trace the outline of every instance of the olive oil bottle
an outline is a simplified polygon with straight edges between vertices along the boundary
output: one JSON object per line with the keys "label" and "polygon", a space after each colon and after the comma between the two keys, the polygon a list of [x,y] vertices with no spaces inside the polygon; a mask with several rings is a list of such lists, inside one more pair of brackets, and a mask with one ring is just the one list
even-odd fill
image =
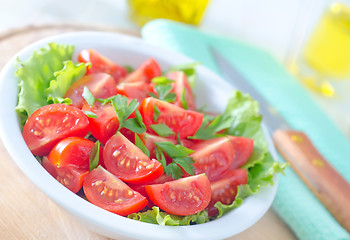
{"label": "olive oil bottle", "polygon": [[130,16],[133,21],[142,26],[149,21],[155,19],[160,18],[169,19],[194,25],[198,25],[200,22],[207,6],[209,0],[128,0],[130,11]]}

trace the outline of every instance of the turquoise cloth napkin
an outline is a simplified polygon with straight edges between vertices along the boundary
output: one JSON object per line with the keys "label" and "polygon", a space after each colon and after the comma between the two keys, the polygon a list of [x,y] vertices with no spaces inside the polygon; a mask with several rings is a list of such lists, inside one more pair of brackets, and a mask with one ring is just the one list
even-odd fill
{"label": "turquoise cloth napkin", "polygon": [[[155,20],[143,26],[142,37],[150,43],[182,53],[202,63],[214,71],[220,74],[207,46],[212,45],[219,49],[242,74],[255,86],[271,105],[275,107],[291,126],[295,129],[303,131],[310,137],[316,147],[343,176],[350,182],[350,144],[347,139],[313,100],[309,94],[295,78],[286,71],[284,67],[280,64],[268,53],[260,49],[226,37],[213,35],[200,31],[191,26],[166,20]],[[327,240],[334,239],[350,239],[350,235],[342,228],[311,192],[290,167],[286,171],[286,176],[280,175],[277,195],[273,204],[273,208],[290,227],[299,239],[323,239]]]}

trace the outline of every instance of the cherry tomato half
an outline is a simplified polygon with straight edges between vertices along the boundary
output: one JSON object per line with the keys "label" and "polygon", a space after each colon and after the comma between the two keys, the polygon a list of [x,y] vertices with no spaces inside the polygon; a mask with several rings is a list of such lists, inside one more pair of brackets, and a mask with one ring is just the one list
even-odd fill
{"label": "cherry tomato half", "polygon": [[160,76],[161,76],[162,73],[160,67],[157,62],[154,58],[150,58],[144,62],[134,71],[125,77],[126,78],[121,81],[125,83],[137,82],[141,82],[149,84],[153,78]]}
{"label": "cherry tomato half", "polygon": [[224,174],[220,179],[211,183],[212,195],[210,202],[207,208],[209,216],[214,216],[218,214],[218,209],[213,205],[219,201],[224,204],[228,205],[232,203],[235,199],[237,192],[237,186],[249,183],[248,182],[248,178],[246,169],[233,169]]}
{"label": "cherry tomato half", "polygon": [[114,80],[111,75],[104,73],[96,73],[94,74],[86,75],[74,82],[70,87],[64,95],[72,100],[72,105],[81,109],[86,102],[82,95],[85,85],[95,98],[107,98],[113,96],[117,94],[116,84]]}
{"label": "cherry tomato half", "polygon": [[122,180],[129,183],[139,183],[152,180],[158,177],[163,174],[163,168],[160,162],[154,159],[149,158],[137,147],[124,136],[119,132],[118,132],[109,139],[106,144],[104,148],[103,155],[104,163],[108,171],[118,177]]}
{"label": "cherry tomato half", "polygon": [[124,216],[137,212],[143,209],[147,204],[147,199],[139,193],[133,190],[126,184],[117,177],[109,172],[103,168],[99,166],[90,172],[86,177],[84,181],[83,188],[85,194],[88,200],[95,205],[104,209],[111,212]]}
{"label": "cherry tomato half", "polygon": [[104,144],[108,141],[109,138],[115,134],[119,126],[119,121],[116,114],[114,107],[110,104],[104,104],[104,105],[96,101],[92,107],[85,103],[82,109],[85,111],[89,111],[95,113],[97,117],[95,118],[89,118],[89,126],[91,134],[98,140]]}
{"label": "cherry tomato half", "polygon": [[247,162],[249,158],[252,153],[254,146],[254,140],[250,138],[234,136],[228,136],[235,149],[236,152],[235,157],[232,163],[231,168],[233,169],[238,168],[242,166]]}
{"label": "cherry tomato half", "polygon": [[192,176],[190,177],[182,178],[162,184],[158,184],[150,185],[145,186],[146,191],[150,199],[160,208],[166,212],[172,214],[184,216],[198,213],[207,207],[210,201],[211,195],[211,188],[210,183],[208,179],[203,173],[199,175]]}
{"label": "cherry tomato half", "polygon": [[48,172],[52,176],[64,186],[70,190],[74,193],[76,193],[82,188],[84,179],[88,173],[89,171],[85,169],[86,170],[73,166],[71,166],[59,167],[55,165],[50,161],[49,161],[47,157],[43,157],[42,165]]}
{"label": "cherry tomato half", "polygon": [[217,179],[229,169],[235,156],[235,150],[229,138],[225,137],[219,137],[221,138],[216,138],[202,141],[196,144],[191,147],[195,152],[190,155],[195,162],[193,165],[195,169],[195,174],[205,173],[210,181]]}
{"label": "cherry tomato half", "polygon": [[125,68],[118,65],[106,57],[101,54],[97,51],[92,49],[87,49],[83,50],[79,53],[78,58],[79,62],[90,63],[91,63],[91,65],[87,70],[87,74],[100,73],[106,73],[111,75],[114,79],[116,83],[118,83],[120,79],[126,76],[127,75],[127,71]]}
{"label": "cherry tomato half", "polygon": [[79,137],[68,137],[58,142],[50,152],[48,158],[50,162],[58,167],[74,166],[82,169],[89,170],[89,157],[92,149],[95,143],[85,138]]}
{"label": "cherry tomato half", "polygon": [[195,110],[196,108],[195,99],[185,73],[181,71],[173,71],[175,72],[167,73],[166,77],[175,81],[173,84],[173,90],[171,91],[175,92],[176,96],[176,101],[173,103],[177,106],[184,108],[182,99],[183,93],[184,95],[184,99],[187,105],[187,109],[191,110]]}
{"label": "cherry tomato half", "polygon": [[31,152],[35,155],[41,156],[48,155],[52,148],[62,139],[72,136],[84,137],[89,132],[89,121],[83,111],[75,107],[63,104],[51,104],[40,108],[33,113],[27,120],[23,129],[23,137]]}

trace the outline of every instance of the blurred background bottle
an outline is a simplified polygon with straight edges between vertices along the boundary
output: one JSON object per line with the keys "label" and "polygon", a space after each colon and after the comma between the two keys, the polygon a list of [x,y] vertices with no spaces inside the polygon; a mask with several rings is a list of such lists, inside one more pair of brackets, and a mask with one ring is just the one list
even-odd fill
{"label": "blurred background bottle", "polygon": [[320,103],[333,119],[345,132],[350,140],[350,0],[341,0],[337,1],[328,1],[323,13],[318,20],[310,34],[305,36],[303,43],[298,52],[296,60],[287,66],[290,70],[312,94],[319,103]]}
{"label": "blurred background bottle", "polygon": [[205,12],[205,10],[208,4],[209,0],[128,0],[130,15],[131,19],[139,25],[142,26],[149,21],[160,18],[169,19],[194,25],[199,25]]}
{"label": "blurred background bottle", "polygon": [[326,9],[322,17],[313,32],[306,45],[303,53],[306,62],[312,69],[316,71],[319,79],[314,82],[307,82],[309,86],[317,89],[324,94],[331,97],[337,94],[336,87],[337,83],[334,81],[349,80],[350,82],[350,8],[344,2],[335,2]]}

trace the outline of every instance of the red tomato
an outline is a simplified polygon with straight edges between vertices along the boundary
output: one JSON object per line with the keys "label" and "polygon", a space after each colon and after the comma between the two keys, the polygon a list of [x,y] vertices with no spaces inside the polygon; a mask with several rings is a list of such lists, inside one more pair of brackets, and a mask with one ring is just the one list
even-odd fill
{"label": "red tomato", "polygon": [[95,98],[107,98],[113,96],[117,94],[116,84],[112,76],[108,74],[104,73],[96,73],[94,74],[86,75],[74,82],[70,87],[64,95],[72,100],[72,105],[81,109],[86,101],[82,96],[84,87],[85,85],[90,91]]}
{"label": "red tomato", "polygon": [[205,173],[210,181],[217,179],[229,169],[235,156],[235,150],[228,137],[221,137],[220,138],[216,138],[202,141],[196,144],[191,147],[195,152],[190,155],[195,162],[193,165],[195,169],[195,174]]}
{"label": "red tomato", "polygon": [[240,185],[247,184],[248,180],[247,171],[244,169],[234,169],[230,170],[225,174],[218,180],[211,183],[212,195],[210,202],[207,208],[209,216],[216,216],[218,213],[218,209],[213,205],[219,201],[224,204],[228,205],[232,203],[235,199],[237,192],[237,186]]}
{"label": "red tomato", "polygon": [[87,104],[84,104],[83,109],[85,111],[90,111],[96,114],[98,118],[89,118],[89,126],[91,134],[98,140],[104,144],[108,141],[109,138],[115,134],[119,126],[119,121],[116,114],[114,107],[110,104],[104,104],[104,105],[96,101],[92,107]]}
{"label": "red tomato", "polygon": [[86,177],[84,181],[83,188],[85,194],[88,200],[95,205],[104,209],[122,216],[126,216],[132,213],[138,212],[144,208],[147,204],[147,199],[139,193],[133,190],[126,184],[117,177],[101,167],[97,167],[89,173]]}
{"label": "red tomato", "polygon": [[249,158],[252,153],[254,146],[254,141],[253,139],[244,137],[228,136],[235,149],[236,152],[235,157],[232,163],[231,168],[233,169],[238,168],[242,166],[247,162]]}
{"label": "red tomato", "polygon": [[147,185],[145,188],[148,195],[151,200],[160,208],[166,212],[172,214],[184,216],[198,213],[207,207],[210,201],[211,195],[211,190],[210,183],[208,179],[203,173],[199,175],[193,176],[179,179],[161,184]]}
{"label": "red tomato", "polygon": [[91,68],[90,66],[87,70],[87,74],[100,73],[107,73],[111,75],[114,79],[116,83],[118,83],[120,79],[126,76],[128,71],[124,68],[116,64],[95,50],[91,49],[87,49],[81,51],[78,56],[78,60],[81,62],[87,63],[91,63]]}
{"label": "red tomato", "polygon": [[[183,109],[170,103],[150,97],[143,100],[141,106],[141,113],[145,124],[147,128],[151,133],[155,133],[149,128],[151,124],[161,123],[165,124],[175,133],[179,133],[180,138],[185,138],[189,136],[193,136],[200,127],[202,123],[204,115],[201,113],[193,111]],[[156,123],[153,118],[155,105],[159,109],[160,113],[158,118]]]}
{"label": "red tomato", "polygon": [[122,95],[126,96],[133,99],[137,99],[139,103],[141,103],[143,99],[150,96],[149,94],[152,90],[150,85],[147,83],[140,81],[136,81],[138,82],[123,82],[117,85],[117,92]]}
{"label": "red tomato", "polygon": [[187,109],[191,110],[195,110],[196,108],[194,94],[193,96],[192,90],[188,81],[185,73],[181,71],[176,71],[167,74],[166,77],[175,81],[173,84],[173,89],[172,91],[176,93],[176,100],[174,104],[178,106],[183,108],[183,105],[181,100],[182,98],[183,93],[185,90],[185,95],[184,95],[187,105]]}
{"label": "red tomato", "polygon": [[156,61],[155,59],[151,58],[144,62],[134,71],[128,75],[126,77],[122,82],[126,83],[127,81],[128,83],[135,82],[141,82],[149,84],[153,78],[163,75],[162,74],[160,67]]}
{"label": "red tomato", "polygon": [[138,192],[142,195],[146,197],[148,201],[148,207],[151,208],[155,205],[154,204],[149,198],[146,192],[145,187],[146,185],[161,184],[165,183],[166,182],[173,181],[173,179],[171,175],[169,176],[164,173],[161,176],[151,181],[140,184],[128,184],[132,189]]}
{"label": "red tomato", "polygon": [[69,137],[62,140],[57,144],[53,148],[48,156],[49,161],[56,166],[59,167],[73,166],[87,170],[89,170],[89,159],[91,151],[95,143],[85,138],[79,137]]}
{"label": "red tomato", "polygon": [[52,176],[63,185],[74,193],[76,193],[81,189],[83,185],[83,181],[85,177],[88,173],[89,171],[77,167],[71,166],[69,166],[59,167],[55,165],[50,161],[49,161],[47,157],[44,157],[42,163],[43,166],[50,174]]}
{"label": "red tomato", "polygon": [[118,177],[122,180],[129,183],[139,183],[152,180],[158,177],[163,174],[163,168],[160,162],[154,159],[149,158],[137,147],[124,136],[119,132],[109,139],[106,144],[103,153],[103,157],[106,168],[113,174]]}
{"label": "red tomato", "polygon": [[72,136],[84,137],[89,132],[89,121],[83,111],[75,107],[63,104],[52,104],[40,108],[33,113],[27,120],[23,129],[23,137],[27,145],[33,154],[40,156],[48,155],[51,150],[60,140]]}

